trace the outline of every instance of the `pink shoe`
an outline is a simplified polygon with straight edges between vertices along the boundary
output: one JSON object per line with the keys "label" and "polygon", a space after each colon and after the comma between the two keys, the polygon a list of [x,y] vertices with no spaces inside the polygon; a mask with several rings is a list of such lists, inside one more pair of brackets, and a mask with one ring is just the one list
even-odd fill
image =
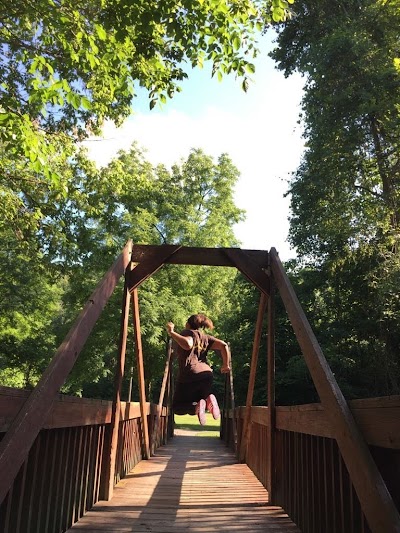
{"label": "pink shoe", "polygon": [[198,417],[199,421],[201,425],[205,425],[206,423],[206,412],[205,414],[206,406],[206,401],[203,399],[202,399],[197,403],[196,408],[196,413]]}
{"label": "pink shoe", "polygon": [[220,411],[216,397],[212,394],[210,394],[206,399],[206,406],[208,410],[212,415],[215,420],[219,418],[220,416]]}

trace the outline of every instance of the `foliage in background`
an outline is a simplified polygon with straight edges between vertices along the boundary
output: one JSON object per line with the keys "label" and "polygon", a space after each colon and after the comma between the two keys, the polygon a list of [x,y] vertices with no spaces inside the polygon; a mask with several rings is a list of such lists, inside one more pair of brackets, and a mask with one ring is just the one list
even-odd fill
{"label": "foliage in background", "polygon": [[214,1],[171,0],[160,2],[153,0],[129,2],[125,0],[37,0],[34,5],[28,2],[0,2],[0,142],[14,159],[23,158],[26,166],[57,186],[62,176],[52,165],[52,158],[57,157],[60,138],[67,136],[74,141],[98,131],[106,118],[119,123],[135,109],[135,97],[140,86],[149,93],[150,107],[171,97],[180,89],[180,83],[187,75],[187,67],[201,67],[204,61],[212,61],[213,73],[219,77],[232,72],[242,80],[243,88],[247,88],[248,78],[254,71],[253,59],[257,53],[256,37],[260,34],[264,19],[278,21],[288,18],[290,0],[236,0]]}
{"label": "foliage in background", "polygon": [[[290,181],[291,209],[290,241],[298,249],[298,261],[287,265],[295,290],[340,385],[348,398],[400,393],[399,202],[400,175],[399,132],[400,95],[398,49],[400,14],[396,2],[377,0],[332,1],[296,0],[294,17],[288,2],[223,2],[211,0],[125,3],[97,0],[83,4],[66,1],[40,0],[34,4],[0,5],[0,321],[0,382],[29,388],[34,385],[87,298],[129,238],[144,244],[180,243],[187,246],[237,246],[232,227],[244,216],[234,204],[232,191],[239,174],[227,154],[215,161],[197,149],[170,170],[161,165],[154,169],[137,146],[119,154],[105,169],[97,170],[76,143],[99,128],[105,118],[120,122],[134,109],[136,89],[147,88],[151,107],[173,96],[190,67],[212,60],[217,78],[229,73],[239,76],[246,90],[260,27],[284,19],[273,56],[286,75],[297,70],[306,76],[302,117],[307,148],[301,165]],[[245,403],[259,293],[232,269],[166,266],[139,288],[143,343],[146,360],[146,384],[150,398],[156,399],[165,358],[165,321],[172,319],[180,329],[191,312],[203,311],[215,321],[217,335],[231,343],[237,403]],[[115,292],[64,388],[64,392],[106,398],[111,396],[120,318],[121,290]],[[277,301],[277,403],[303,403],[318,399],[279,297]],[[260,351],[254,403],[266,404],[266,338],[264,333]],[[225,379],[219,375],[218,355],[213,357],[216,391],[221,396]],[[133,366],[133,345],[130,334],[127,367]]]}
{"label": "foliage in background", "polygon": [[395,68],[400,27],[400,16],[396,2],[368,0],[346,2],[305,0],[296,4],[297,15],[281,28],[273,56],[287,76],[297,70],[305,76],[305,90],[302,108],[306,149],[302,163],[291,179],[289,191],[291,198],[290,242],[297,248],[300,264],[299,276],[305,289],[303,305],[310,306],[311,316],[328,359],[348,396],[359,396],[400,393],[399,345],[400,313],[398,290],[399,271],[400,117],[400,72]]}
{"label": "foliage in background", "polygon": [[[32,247],[29,252],[29,269],[25,268],[26,260],[17,251],[18,241],[7,256],[9,263],[4,263],[4,269],[9,271],[9,277],[4,279],[4,293],[18,291],[18,311],[24,314],[20,330],[9,330],[16,318],[10,308],[3,314],[2,353],[4,371],[16,362],[33,366],[24,385],[33,386],[55,348],[55,331],[61,340],[105,271],[109,268],[129,238],[136,243],[147,244],[180,243],[189,246],[238,246],[232,228],[244,215],[233,202],[233,189],[239,174],[227,155],[221,155],[216,162],[200,150],[192,150],[188,157],[170,171],[161,165],[155,168],[148,163],[139,149],[134,146],[129,151],[123,152],[100,172],[83,157],[68,174],[70,195],[67,199],[61,196],[54,207],[50,206],[46,220],[47,235],[43,236],[41,223],[32,234]],[[149,393],[162,374],[165,355],[165,323],[173,319],[182,329],[189,314],[201,311],[216,317],[228,312],[230,288],[235,276],[233,269],[228,273],[209,267],[180,267],[168,265],[139,289],[143,344],[146,355],[146,377]],[[63,390],[68,393],[104,397],[111,395],[121,308],[121,286],[107,306]],[[35,324],[24,298],[30,294],[22,289],[26,283],[35,295],[30,301],[42,323]],[[43,329],[44,340],[41,345],[32,332],[34,326],[36,336]],[[35,269],[43,276],[33,285]],[[30,351],[21,342],[24,337],[30,344]],[[4,226],[2,238],[6,238],[7,230]],[[10,247],[13,234],[10,230]],[[130,360],[133,354],[131,343]]]}

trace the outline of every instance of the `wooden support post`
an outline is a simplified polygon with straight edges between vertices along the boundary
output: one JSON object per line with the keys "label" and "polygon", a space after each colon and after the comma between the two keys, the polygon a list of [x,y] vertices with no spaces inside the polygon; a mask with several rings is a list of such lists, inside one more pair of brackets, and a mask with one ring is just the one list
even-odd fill
{"label": "wooden support post", "polygon": [[327,417],[328,417],[340,450],[369,526],[373,533],[389,532],[394,533],[400,533],[400,515],[380,473],[372,457],[369,449],[355,421],[348,405],[325,358],[286,274],[276,251],[273,247],[270,252],[272,272],[295,333]]}
{"label": "wooden support post", "polygon": [[[233,375],[232,362],[230,362],[230,370],[228,380],[229,380],[230,402],[232,413],[232,433],[234,449],[236,456],[238,455],[237,426],[235,416],[235,399],[234,394]],[[229,402],[228,407],[227,415],[229,421]],[[229,353],[231,358],[230,346],[229,348]]]}
{"label": "wooden support post", "polygon": [[151,443],[151,453],[154,454],[159,424],[160,418],[162,411],[164,400],[165,393],[169,376],[170,367],[170,363],[172,355],[172,341],[173,340],[169,339],[167,351],[167,357],[164,371],[162,384],[159,397],[159,401],[157,406],[155,422],[153,428]]}
{"label": "wooden support post", "polygon": [[119,343],[118,356],[114,384],[114,394],[108,443],[105,452],[105,461],[104,484],[102,490],[102,499],[109,500],[113,497],[113,493],[117,453],[118,447],[119,427],[121,404],[121,392],[124,373],[129,319],[130,299],[130,295],[125,280],[122,308]]}
{"label": "wooden support post", "polygon": [[174,423],[173,400],[173,396],[175,388],[174,382],[173,367],[173,363],[171,358],[170,367],[169,377],[168,384],[168,406],[169,410],[168,415],[168,421],[167,436],[172,438],[174,435]]}
{"label": "wooden support post", "polygon": [[143,355],[141,337],[141,333],[139,311],[138,292],[136,288],[131,291],[132,301],[133,317],[135,341],[135,351],[137,363],[139,394],[141,417],[142,423],[143,445],[143,455],[145,459],[150,459],[150,454],[149,435],[147,419],[147,409],[145,387]]}
{"label": "wooden support post", "polygon": [[129,241],[114,264],[105,275],[91,296],[56,353],[53,359],[27,400],[14,420],[0,444],[0,503],[3,501],[28,453],[35,439],[43,425],[53,405],[54,400],[65,381],[94,326],[104,307],[112,294],[117,283],[130,261],[132,242]]}
{"label": "wooden support post", "polygon": [[229,416],[228,387],[228,374],[225,374],[224,385],[224,391],[222,411],[223,415],[222,416],[222,422],[220,428],[220,438],[224,438],[226,447],[229,445]]}
{"label": "wooden support post", "polygon": [[275,469],[275,417],[275,305],[274,282],[273,275],[270,278],[270,295],[268,303],[268,339],[267,343],[268,347],[267,360],[268,375],[267,376],[267,393],[268,411],[267,448],[267,488],[269,495],[269,502],[272,503],[274,499]]}
{"label": "wooden support post", "polygon": [[245,412],[242,429],[241,444],[240,443],[239,459],[241,462],[245,461],[247,453],[247,448],[250,436],[249,425],[251,410],[253,399],[256,373],[259,349],[262,331],[262,325],[267,303],[267,295],[262,291],[259,304],[253,347],[250,372]]}

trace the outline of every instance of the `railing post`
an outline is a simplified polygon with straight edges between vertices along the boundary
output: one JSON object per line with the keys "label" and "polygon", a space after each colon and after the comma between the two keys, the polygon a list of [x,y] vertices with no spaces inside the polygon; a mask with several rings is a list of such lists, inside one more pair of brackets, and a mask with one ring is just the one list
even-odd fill
{"label": "railing post", "polygon": [[156,409],[156,416],[153,428],[151,442],[151,452],[153,455],[156,447],[157,436],[159,425],[160,418],[162,411],[164,400],[165,393],[169,376],[170,364],[172,353],[172,341],[173,340],[169,339],[167,351],[167,357],[164,371],[162,384],[159,397],[159,401]]}
{"label": "railing post", "polygon": [[129,317],[130,301],[130,294],[128,290],[126,280],[125,280],[123,297],[121,321],[118,355],[114,383],[114,396],[112,408],[111,421],[109,428],[109,433],[105,453],[105,467],[102,488],[102,499],[106,500],[110,500],[113,496],[117,451],[118,451],[119,427],[121,404],[121,392],[124,373]]}
{"label": "railing post", "polygon": [[276,467],[275,460],[275,293],[274,280],[271,274],[270,281],[270,295],[268,303],[268,338],[267,345],[268,349],[267,356],[267,366],[268,370],[267,381],[268,422],[267,435],[267,488],[269,495],[269,500],[271,504],[275,498],[274,490],[275,480],[275,471]]}
{"label": "railing post", "polygon": [[143,355],[141,337],[141,333],[139,313],[138,291],[136,288],[131,291],[132,299],[133,318],[135,341],[135,351],[137,363],[139,394],[140,405],[142,425],[144,458],[149,460],[150,456],[149,434],[147,419],[147,411],[145,385]]}
{"label": "railing post", "polygon": [[[235,399],[234,392],[233,375],[233,371],[231,357],[230,346],[229,345],[230,363],[230,371],[228,377],[229,382],[230,400],[230,407],[232,411],[232,432],[233,446],[236,456],[238,455],[238,447],[237,430],[237,426],[235,416]],[[228,422],[229,420],[229,402],[228,404]]]}
{"label": "railing post", "polygon": [[256,373],[259,349],[262,331],[262,325],[267,303],[267,297],[265,293],[261,292],[254,338],[252,355],[250,372],[245,413],[243,422],[239,455],[239,459],[241,462],[245,461],[250,434],[249,428],[249,424],[254,391]]}

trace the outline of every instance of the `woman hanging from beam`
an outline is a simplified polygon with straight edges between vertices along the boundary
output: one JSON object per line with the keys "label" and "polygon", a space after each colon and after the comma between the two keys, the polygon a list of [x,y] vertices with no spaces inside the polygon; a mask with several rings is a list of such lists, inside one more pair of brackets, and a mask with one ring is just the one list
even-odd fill
{"label": "woman hanging from beam", "polygon": [[217,400],[212,392],[213,375],[211,367],[207,364],[207,355],[209,350],[219,351],[222,357],[221,373],[230,373],[230,353],[227,343],[205,333],[204,328],[213,330],[213,322],[203,314],[194,314],[189,317],[184,330],[179,333],[174,331],[174,323],[168,322],[166,326],[168,334],[174,341],[174,352],[177,357],[179,367],[173,402],[173,411],[179,415],[188,414],[193,415],[197,414],[201,426],[206,424],[206,409],[211,413],[214,419],[219,419],[220,411]]}

